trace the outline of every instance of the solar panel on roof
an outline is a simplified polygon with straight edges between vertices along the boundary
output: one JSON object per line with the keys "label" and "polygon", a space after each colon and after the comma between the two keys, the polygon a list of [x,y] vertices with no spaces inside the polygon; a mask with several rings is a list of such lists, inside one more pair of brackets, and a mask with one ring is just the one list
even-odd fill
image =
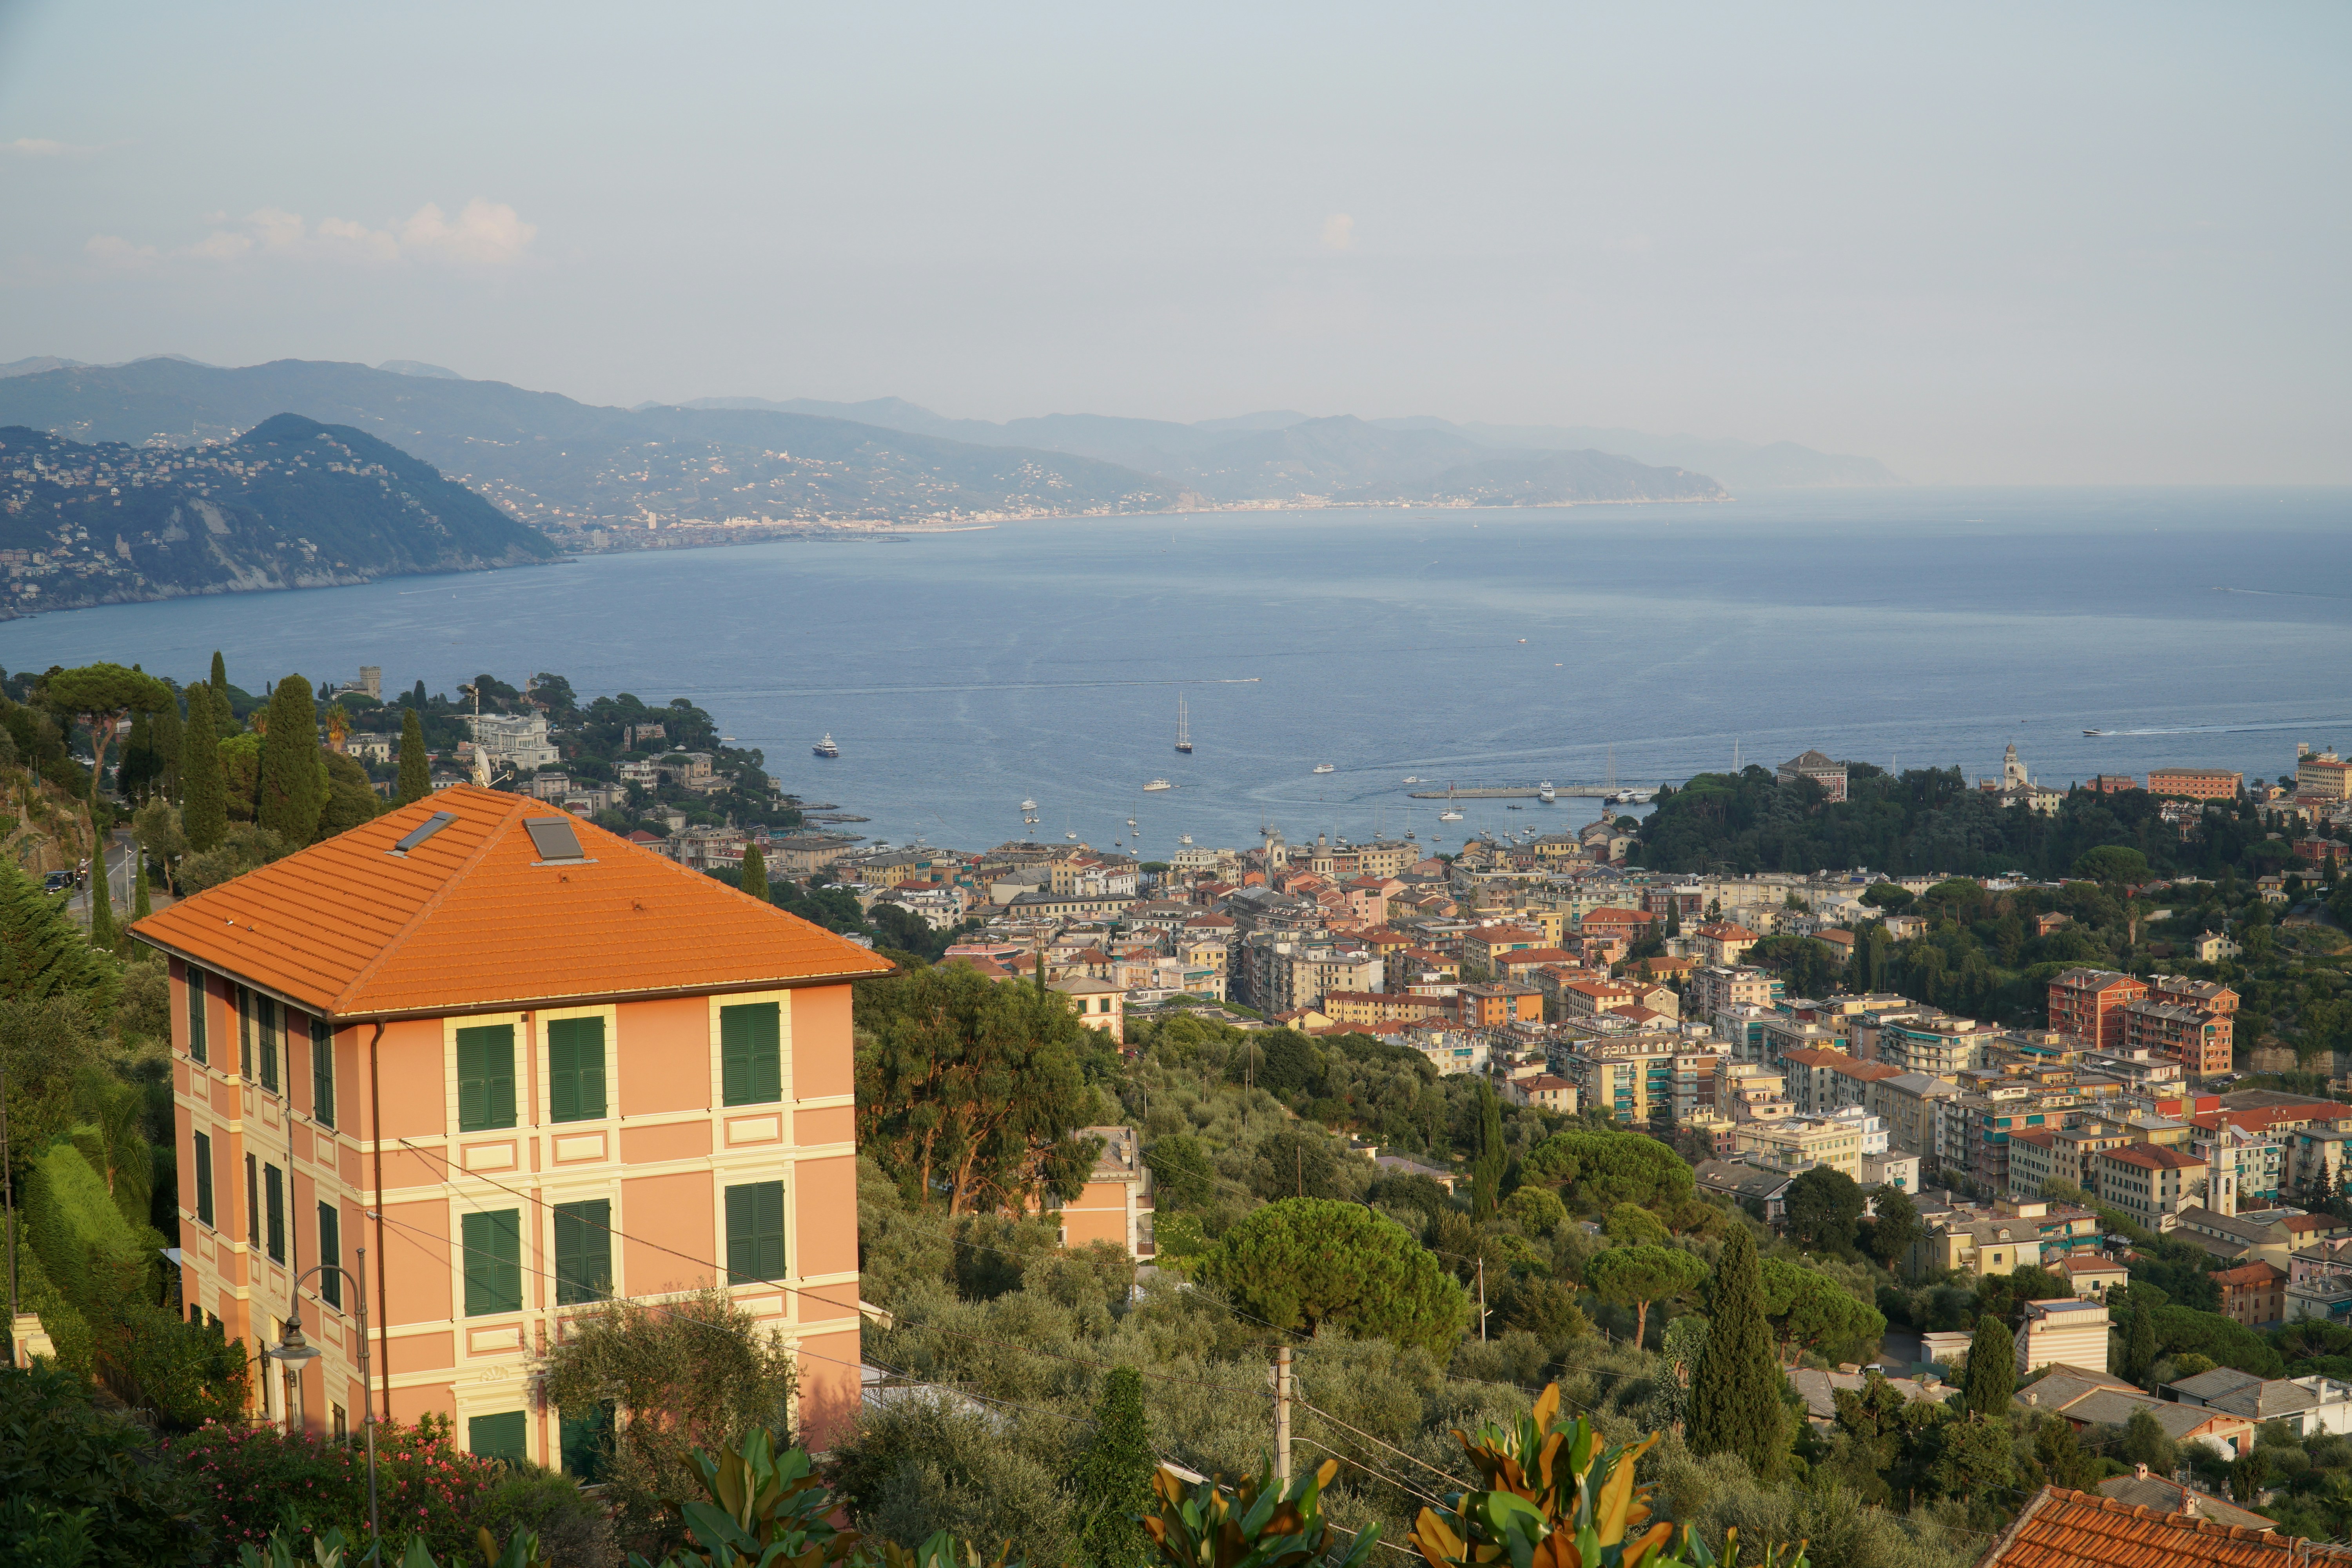
{"label": "solar panel on roof", "polygon": [[457,820],[454,813],[437,812],[397,841],[391,853],[404,855],[425,842]]}
{"label": "solar panel on roof", "polygon": [[564,817],[527,818],[524,825],[533,841],[541,862],[576,861],[586,858],[572,823]]}

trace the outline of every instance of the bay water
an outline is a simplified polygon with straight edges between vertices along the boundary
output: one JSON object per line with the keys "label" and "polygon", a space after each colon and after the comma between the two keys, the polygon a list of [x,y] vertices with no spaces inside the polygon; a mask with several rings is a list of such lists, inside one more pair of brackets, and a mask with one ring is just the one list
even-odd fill
{"label": "bay water", "polygon": [[[1443,825],[1412,789],[1505,783],[1676,780],[1738,760],[1771,765],[1809,748],[1874,763],[1997,773],[2008,742],[2044,783],[2180,763],[2289,773],[2297,742],[2352,748],[2352,493],[2343,489],[1919,489],[1769,494],[1720,505],[1455,510],[1339,510],[1046,520],[884,542],[803,542],[595,556],[542,568],[92,608],[0,623],[0,664],[12,670],[112,659],[191,680],[223,649],[234,681],[254,691],[288,671],[344,682],[380,664],[389,695],[420,679],[439,693],[484,670],[518,685],[541,669],[564,674],[577,692],[694,700],[796,793],[866,816],[868,837],[978,847],[1024,836],[1167,853],[1180,842],[1245,846],[1267,825],[1299,837],[1414,831],[1423,841],[1590,821],[1596,802],[1465,802],[1465,823]],[[1189,706],[1193,754],[1172,751],[1180,692]],[[829,731],[843,755],[823,762],[809,748]]]}

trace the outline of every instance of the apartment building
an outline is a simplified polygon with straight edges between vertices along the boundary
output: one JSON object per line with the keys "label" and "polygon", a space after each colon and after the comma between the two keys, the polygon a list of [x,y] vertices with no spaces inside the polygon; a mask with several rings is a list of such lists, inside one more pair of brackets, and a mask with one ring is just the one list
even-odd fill
{"label": "apartment building", "polygon": [[1685,1016],[1700,1019],[1712,1018],[1717,1013],[1736,1007],[1749,1006],[1769,1012],[1785,994],[1784,981],[1760,969],[1711,964],[1693,971],[1685,986]]}
{"label": "apartment building", "polygon": [[2151,795],[2179,798],[2234,801],[2242,791],[2243,774],[2238,771],[2174,767],[2150,770],[2147,788]]}
{"label": "apartment building", "polygon": [[1758,932],[1743,925],[1727,921],[1700,924],[1692,933],[1690,940],[1693,954],[1712,966],[1726,967],[1738,965],[1748,951],[1762,939]]}
{"label": "apartment building", "polygon": [[1939,1167],[1944,1164],[1942,1127],[1944,1105],[1958,1098],[1962,1092],[1957,1084],[1925,1073],[1900,1073],[1871,1082],[1865,1089],[1865,1107],[1886,1125],[1891,1149],[1916,1156]]}
{"label": "apartment building", "polygon": [[2000,1034],[1996,1026],[1928,1011],[1900,1019],[1884,1015],[1866,1016],[1875,1024],[1875,1059],[1886,1062],[1903,1073],[1921,1073],[1951,1080],[1965,1069],[1978,1066]]}
{"label": "apartment building", "polygon": [[2103,1301],[2071,1297],[2024,1303],[2020,1331],[2015,1339],[2016,1372],[2021,1377],[2039,1368],[2060,1365],[2106,1373],[2110,1313]]}
{"label": "apartment building", "polygon": [[1780,1065],[1788,1077],[1790,1097],[1801,1115],[1826,1115],[1844,1109],[1866,1107],[1870,1084],[1900,1075],[1894,1066],[1881,1062],[1861,1062],[1843,1051],[1819,1047],[1793,1047],[1781,1052]]}
{"label": "apartment building", "polygon": [[1836,1119],[1790,1118],[1740,1122],[1735,1129],[1735,1148],[1750,1161],[1784,1171],[1798,1172],[1816,1166],[1827,1166],[1859,1183],[1864,1131],[1856,1121]]}
{"label": "apartment building", "polygon": [[2095,1157],[2100,1202],[2121,1210],[2146,1229],[2161,1233],[2177,1227],[2180,1212],[2198,1202],[2205,1169],[2203,1161],[2179,1150],[2143,1142],[2103,1152]]}
{"label": "apartment building", "polygon": [[[370,1407],[404,1422],[435,1412],[476,1452],[559,1465],[572,1434],[537,1391],[532,1359],[574,1309],[718,1285],[800,1355],[797,1425],[813,1436],[838,1431],[857,1411],[859,1345],[850,981],[888,971],[872,952],[524,797],[457,785],[155,913],[131,931],[170,960],[184,1300],[251,1347],[279,1343],[297,1308],[318,1361],[270,1369],[257,1384],[256,1416],[317,1434],[344,1431]],[[356,1292],[364,1289],[375,1336],[372,1389],[358,1380]]]}
{"label": "apartment building", "polygon": [[1663,1129],[1671,1124],[1675,1098],[1677,1058],[1685,1048],[1678,1034],[1647,1031],[1579,1040],[1562,1054],[1561,1075],[1576,1086],[1581,1106],[1611,1112],[1621,1125]]}
{"label": "apartment building", "polygon": [[2147,984],[2133,977],[2112,971],[2079,968],[2063,972],[2050,981],[2047,992],[2048,1028],[2066,1035],[2084,1047],[2109,1051],[2128,1050],[2123,1009],[2129,1004],[2147,999]]}
{"label": "apartment building", "polygon": [[2126,1048],[2156,1052],[2179,1062],[2192,1079],[2229,1072],[2233,1061],[2232,1020],[2226,1015],[2157,1000],[2129,1002],[2120,1009],[2125,1029]]}
{"label": "apartment building", "polygon": [[1825,1049],[1842,1052],[1843,1044],[1834,1030],[1784,1011],[1762,1020],[1760,1034],[1762,1058],[1768,1065],[1778,1065],[1789,1051],[1801,1049]]}

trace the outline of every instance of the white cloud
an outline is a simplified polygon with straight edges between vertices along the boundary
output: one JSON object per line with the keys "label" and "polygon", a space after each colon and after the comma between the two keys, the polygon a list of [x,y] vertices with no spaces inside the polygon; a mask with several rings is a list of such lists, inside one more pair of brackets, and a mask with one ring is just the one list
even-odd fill
{"label": "white cloud", "polygon": [[1351,216],[1342,213],[1334,213],[1325,219],[1322,226],[1321,239],[1324,246],[1333,250],[1343,251],[1352,248],[1354,221]]}
{"label": "white cloud", "polygon": [[468,202],[454,224],[446,219],[437,205],[426,204],[402,226],[401,243],[412,254],[436,255],[446,259],[487,265],[504,265],[519,260],[536,233],[535,226],[522,222],[510,205],[477,199]]}
{"label": "white cloud", "polygon": [[74,158],[92,155],[104,149],[100,146],[74,144],[46,138],[21,137],[0,144],[0,151],[15,156],[32,158]]}
{"label": "white cloud", "polygon": [[85,242],[85,256],[96,266],[103,269],[116,271],[147,270],[160,264],[160,254],[155,247],[135,245],[121,237],[97,234]]}
{"label": "white cloud", "polygon": [[116,270],[156,266],[166,258],[233,265],[265,256],[297,261],[383,265],[403,262],[492,267],[521,262],[538,230],[520,219],[511,205],[475,198],[451,220],[437,204],[425,204],[407,218],[381,229],[331,216],[312,226],[299,215],[272,207],[260,208],[236,221],[218,212],[204,216],[209,230],[201,239],[163,251],[153,246],[138,246],[115,236],[94,236],[85,244],[85,254],[94,264]]}

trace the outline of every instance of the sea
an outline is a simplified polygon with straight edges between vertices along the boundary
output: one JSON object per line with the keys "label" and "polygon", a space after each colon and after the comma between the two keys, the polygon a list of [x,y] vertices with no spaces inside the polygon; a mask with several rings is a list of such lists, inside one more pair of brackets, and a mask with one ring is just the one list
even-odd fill
{"label": "sea", "polygon": [[[1463,801],[1461,824],[1413,791],[1504,784],[1651,784],[1819,749],[1839,758],[1997,775],[2008,744],[2045,784],[2181,764],[2291,773],[2298,742],[2352,750],[2352,489],[1914,489],[1773,493],[1721,504],[1467,510],[1312,510],[1037,520],[908,537],[603,554],[536,568],[98,607],[0,623],[0,665],[11,670],[113,659],[188,681],[222,649],[233,681],[254,691],[288,672],[343,683],[379,665],[387,689],[448,691],[484,670],[518,686],[538,670],[563,674],[577,692],[694,701],[801,796],[866,820],[844,829],[880,842],[977,848],[1024,837],[1165,855],[1181,844],[1247,847],[1269,827],[1300,839],[1412,835],[1450,847],[1472,833],[1523,835],[1591,821],[1600,801]],[[1173,751],[1181,696],[1196,750]],[[812,755],[828,733],[842,755]]]}

